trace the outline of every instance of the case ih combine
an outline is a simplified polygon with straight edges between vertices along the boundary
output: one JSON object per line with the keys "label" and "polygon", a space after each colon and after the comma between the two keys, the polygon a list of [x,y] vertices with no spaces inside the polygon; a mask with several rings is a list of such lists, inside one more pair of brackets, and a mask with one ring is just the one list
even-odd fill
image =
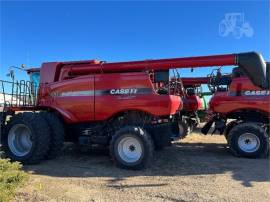
{"label": "case ih combine", "polygon": [[[183,106],[181,114],[182,121],[179,121],[179,137],[184,138],[199,124],[202,119],[203,123],[208,115],[207,102],[204,96],[212,96],[214,92],[215,85],[223,85],[221,84],[217,84],[217,82],[214,86],[211,82],[214,76],[213,73],[216,70],[214,69],[212,73],[207,76],[209,77],[185,77],[179,78],[174,77],[171,79],[176,80],[181,84],[177,85],[177,89],[178,95],[182,97]],[[202,84],[208,85],[208,88],[212,90],[209,92],[203,92],[202,88]],[[223,75],[221,80],[228,79],[229,75]]]}
{"label": "case ih combine", "polygon": [[[172,92],[177,92],[177,93],[181,98],[183,103],[183,107],[181,111],[181,121],[180,119],[178,123],[179,129],[179,138],[183,139],[184,138],[193,131],[194,128],[200,123],[200,119],[198,115],[198,111],[203,108],[204,104],[202,99],[200,97],[200,93],[198,90],[202,83],[201,83],[203,78],[187,78],[173,77],[172,80],[177,82],[178,85],[174,85],[174,89],[175,87],[177,89]],[[207,77],[206,80],[206,84],[208,80],[208,78]]]}
{"label": "case ih combine", "polygon": [[208,84],[209,86],[209,82],[210,78],[208,77],[193,77],[187,78],[189,77],[183,77],[185,78],[181,78],[185,88],[186,89],[188,90],[199,98],[197,102],[198,103],[197,106],[198,106],[195,112],[194,110],[194,113],[196,113],[199,121],[204,123],[207,115],[208,107],[207,103],[206,96],[211,96],[214,94],[211,92],[204,92],[203,89],[202,84]]}
{"label": "case ih combine", "polygon": [[[239,68],[235,68],[231,74],[227,75],[222,75],[218,69],[216,75],[212,74],[209,78],[209,87],[214,94],[213,95],[209,103],[209,112],[211,117],[202,129],[202,133],[207,134],[214,122],[215,123],[215,127],[214,131],[219,131],[221,135],[224,133],[230,149],[234,155],[239,156],[255,158],[260,157],[264,157],[269,154],[269,138],[270,104],[270,93],[269,89],[270,83],[269,77],[270,73],[269,63],[266,63],[265,73],[267,78],[262,85],[255,85],[252,82],[252,77],[248,78],[247,72],[246,72]],[[258,76],[259,69],[257,73],[255,70],[253,79]]]}
{"label": "case ih combine", "polygon": [[[220,68],[215,70],[207,77],[181,78],[185,88],[193,90],[200,87],[203,84],[207,84],[210,92],[204,93],[199,92],[198,95],[213,95],[209,103],[209,108],[206,112],[209,120],[202,129],[202,133],[207,134],[214,122],[214,128],[213,133],[217,130],[220,134],[224,134],[230,149],[235,156],[254,157],[254,158],[269,155],[269,130],[270,108],[270,92],[261,88],[254,85],[243,70],[239,68],[234,68],[232,74],[222,74]],[[266,74],[268,78],[265,82],[269,82],[269,62],[266,65]],[[200,113],[199,109],[196,113]]]}
{"label": "case ih combine", "polygon": [[26,164],[37,163],[44,159],[53,158],[59,153],[64,141],[71,141],[86,145],[104,145],[110,148],[111,157],[118,166],[129,169],[140,169],[148,165],[152,157],[154,149],[169,145],[172,137],[179,136],[178,124],[183,120],[184,114],[182,116],[183,103],[181,97],[175,90],[178,82],[169,79],[169,69],[181,68],[219,66],[230,65],[238,66],[243,69],[254,85],[263,89],[269,89],[269,83],[266,76],[266,65],[261,56],[254,52],[248,53],[208,56],[127,62],[109,63],[94,60],[73,62],[58,62],[44,63],[41,68],[28,70],[32,82],[10,82],[11,88],[4,88],[9,82],[1,81],[3,94],[12,96],[11,102],[5,102],[4,109],[1,115],[1,140],[4,153],[13,160],[20,161]]}

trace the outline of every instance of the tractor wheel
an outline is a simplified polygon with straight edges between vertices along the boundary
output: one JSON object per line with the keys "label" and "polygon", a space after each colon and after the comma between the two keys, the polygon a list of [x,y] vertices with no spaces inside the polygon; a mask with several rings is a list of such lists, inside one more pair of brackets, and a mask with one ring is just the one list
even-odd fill
{"label": "tractor wheel", "polygon": [[46,156],[47,159],[53,159],[57,157],[61,151],[61,150],[63,146],[65,134],[63,125],[59,118],[54,114],[49,112],[41,112],[42,117],[46,120],[50,128],[50,141],[48,154]]}
{"label": "tractor wheel", "polygon": [[268,136],[266,132],[258,123],[254,123],[250,122],[251,123],[243,123],[239,124],[234,127],[233,127],[228,136],[228,141],[230,149],[233,153],[236,156],[254,158],[264,157],[267,155],[269,148],[269,140]]}
{"label": "tractor wheel", "polygon": [[179,135],[180,139],[184,139],[188,134],[190,134],[191,129],[186,120],[182,120],[184,121],[179,121],[178,123],[179,131]]}
{"label": "tractor wheel", "polygon": [[34,164],[38,163],[45,158],[49,148],[50,138],[50,131],[49,127],[47,123],[40,114],[36,113],[28,112],[23,113],[15,114],[7,123],[4,129],[4,134],[2,137],[4,155],[9,158],[13,161],[18,161],[24,164]]}
{"label": "tractor wheel", "polygon": [[154,145],[153,141],[150,135],[143,129],[139,127],[131,126],[126,126],[126,127],[119,129],[112,138],[110,145],[110,153],[113,160],[118,167],[128,169],[137,170],[142,169],[148,166],[153,157]]}
{"label": "tractor wheel", "polygon": [[233,127],[234,127],[239,124],[238,123],[237,121],[230,121],[232,122],[228,123],[224,132],[224,135],[228,143],[228,138],[229,134]]}

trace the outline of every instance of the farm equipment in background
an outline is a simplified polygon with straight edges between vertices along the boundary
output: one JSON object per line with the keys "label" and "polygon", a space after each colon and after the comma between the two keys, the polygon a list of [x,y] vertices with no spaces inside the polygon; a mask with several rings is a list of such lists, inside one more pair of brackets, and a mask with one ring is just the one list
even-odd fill
{"label": "farm equipment in background", "polygon": [[[44,159],[54,158],[60,151],[64,141],[70,141],[78,143],[84,146],[99,145],[108,146],[113,160],[119,167],[130,169],[140,169],[146,167],[152,159],[154,148],[158,149],[171,144],[171,139],[179,137],[179,121],[183,120],[184,112],[182,115],[183,102],[177,91],[179,82],[169,78],[169,70],[179,68],[202,67],[230,65],[239,66],[247,73],[253,84],[264,89],[269,87],[265,72],[265,63],[261,55],[253,52],[249,53],[166,59],[109,63],[95,60],[68,62],[57,62],[43,63],[41,68],[27,70],[30,77],[30,86],[18,85],[19,90],[10,94],[25,101],[22,105],[17,103],[4,103],[4,109],[1,113],[1,143],[4,154],[13,160],[28,164],[37,163]],[[6,81],[1,81],[2,93],[7,94]],[[27,89],[23,92],[21,88]]]}
{"label": "farm equipment in background", "polygon": [[204,85],[208,84],[209,80],[209,77],[183,77],[182,80],[185,89],[187,89],[187,91],[193,92],[193,94],[197,96],[200,100],[201,104],[198,104],[198,108],[196,110],[197,115],[200,122],[204,122],[205,121],[205,117],[207,113],[207,107],[208,109],[206,97],[208,96],[212,96],[212,93],[210,92],[204,92],[202,85]]}
{"label": "farm equipment in background", "polygon": [[[269,87],[265,90],[255,86],[247,76],[244,70],[237,67],[229,74],[221,74],[221,68],[215,69],[207,77],[187,78],[182,78],[182,82],[188,87],[196,89],[197,95],[201,96],[212,96],[209,103],[209,110],[198,110],[197,113],[199,117],[207,121],[202,130],[203,134],[207,134],[214,123],[214,129],[212,133],[217,131],[221,134],[224,134],[231,151],[237,156],[252,157],[257,157],[264,156],[269,153],[269,130],[270,108],[270,96]],[[210,92],[203,92],[199,89],[201,84],[207,84],[208,88]],[[269,85],[269,63],[266,63],[266,73],[268,85]],[[250,130],[250,132],[246,133],[244,132]]]}
{"label": "farm equipment in background", "polygon": [[[264,81],[267,88],[263,88],[256,86],[248,76],[247,73],[240,68],[234,68],[232,74],[228,75],[222,75],[219,69],[208,78],[210,78],[209,87],[212,91],[213,95],[209,103],[209,106],[211,118],[202,129],[202,134],[207,134],[214,123],[215,131],[219,131],[220,134],[224,134],[230,149],[234,155],[238,156],[254,158],[263,157],[269,154],[269,132],[270,110],[270,90],[269,92],[270,80],[269,78],[270,72],[269,62],[265,64],[265,74],[267,79]],[[254,75],[258,74],[254,71]]]}
{"label": "farm equipment in background", "polygon": [[182,84],[177,86],[178,90],[177,91],[178,95],[181,97],[183,104],[183,108],[181,111],[181,119],[179,122],[179,130],[180,138],[182,139],[184,138],[194,130],[200,122],[199,111],[207,109],[206,108],[206,101],[202,99],[202,93],[201,84],[207,83],[208,82],[208,78],[200,77],[195,78],[189,77],[191,78],[183,77],[175,77],[175,76],[171,79],[174,81],[178,81],[178,83]]}
{"label": "farm equipment in background", "polygon": [[[181,78],[185,88],[190,90],[191,92],[194,91],[197,96],[201,99],[202,105],[197,110],[198,117],[200,121],[201,122],[205,122],[207,119],[208,114],[209,116],[208,106],[208,102],[206,98],[207,97],[211,97],[215,92],[217,88],[221,88],[222,87],[224,82],[227,82],[228,79],[230,79],[231,75],[229,74],[220,75],[220,79],[218,82],[213,80],[213,73],[219,70],[219,74],[221,74],[220,69],[221,68],[217,69],[214,69],[211,74],[207,75],[207,77],[187,77]],[[205,85],[205,88],[209,90],[206,91],[203,90],[202,85]]]}
{"label": "farm equipment in background", "polygon": [[203,103],[203,104],[202,108],[199,109],[197,113],[198,113],[198,116],[200,120],[200,122],[205,122],[207,121],[208,113],[208,102],[209,100],[205,98],[207,97],[211,97],[213,94],[210,92],[201,92],[199,96],[201,99]]}
{"label": "farm equipment in background", "polygon": [[180,124],[179,128],[180,128],[180,138],[183,138],[194,130],[200,122],[204,122],[207,120],[208,112],[208,106],[206,97],[214,95],[212,94],[214,93],[210,91],[204,92],[202,85],[207,85],[209,88],[210,76],[209,74],[208,77],[182,77],[177,79],[182,82],[182,86],[181,97],[183,101],[183,108],[181,112],[182,116],[182,121],[178,123]]}

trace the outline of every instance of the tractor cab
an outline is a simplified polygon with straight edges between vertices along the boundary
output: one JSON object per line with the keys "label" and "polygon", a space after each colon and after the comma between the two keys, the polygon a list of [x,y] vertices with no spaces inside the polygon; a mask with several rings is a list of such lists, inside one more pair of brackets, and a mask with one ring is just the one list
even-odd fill
{"label": "tractor cab", "polygon": [[40,69],[38,68],[31,68],[33,69],[29,69],[28,68],[27,73],[30,77],[30,81],[33,82],[34,85],[38,87],[40,83]]}

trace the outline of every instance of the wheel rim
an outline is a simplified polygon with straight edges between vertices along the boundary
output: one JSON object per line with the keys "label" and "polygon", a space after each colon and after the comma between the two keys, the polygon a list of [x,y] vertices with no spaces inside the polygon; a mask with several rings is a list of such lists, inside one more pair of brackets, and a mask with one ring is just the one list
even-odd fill
{"label": "wheel rim", "polygon": [[8,137],[8,145],[10,150],[13,154],[17,156],[22,157],[26,155],[31,151],[32,145],[31,136],[31,132],[30,130],[26,125],[22,124],[16,124],[9,130]]}
{"label": "wheel rim", "polygon": [[118,153],[121,159],[128,163],[133,163],[137,161],[141,158],[143,152],[142,151],[142,146],[140,142],[140,141],[133,137],[123,137],[125,138],[121,139],[118,145]]}
{"label": "wheel rim", "polygon": [[245,133],[241,135],[240,136],[238,140],[238,144],[241,150],[245,152],[250,153],[254,152],[258,150],[260,146],[260,142],[259,138],[255,135],[251,133]]}

